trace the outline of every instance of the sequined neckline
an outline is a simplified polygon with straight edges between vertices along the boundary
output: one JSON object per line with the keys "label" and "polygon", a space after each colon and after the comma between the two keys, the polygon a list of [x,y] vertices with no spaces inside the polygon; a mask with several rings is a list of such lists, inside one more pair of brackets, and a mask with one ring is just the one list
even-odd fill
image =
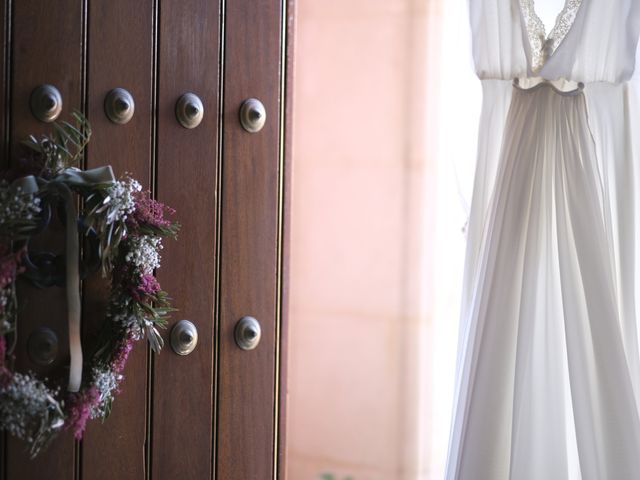
{"label": "sequined neckline", "polygon": [[535,11],[535,0],[519,0],[521,10],[528,36],[531,54],[530,62],[532,72],[536,73],[540,71],[548,60],[555,52],[571,29],[581,6],[583,0],[566,0],[563,8],[558,15],[554,26],[548,36],[546,33],[546,27]]}

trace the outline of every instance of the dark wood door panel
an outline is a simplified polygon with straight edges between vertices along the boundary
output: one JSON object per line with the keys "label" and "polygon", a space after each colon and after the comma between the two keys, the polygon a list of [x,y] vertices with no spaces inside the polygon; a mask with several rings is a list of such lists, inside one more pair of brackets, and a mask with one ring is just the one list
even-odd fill
{"label": "dark wood door panel", "polygon": [[[219,376],[219,401],[217,478],[227,480],[264,479],[273,478],[274,460],[275,415],[277,404],[275,392],[279,255],[280,162],[280,79],[281,33],[281,2],[277,0],[240,0],[227,3],[225,47],[225,77],[222,203],[220,371]],[[243,100],[256,97],[264,104],[267,114],[266,124],[261,131],[251,134],[245,131],[238,122],[238,112]],[[261,322],[262,338],[256,350],[244,351],[235,346],[234,335],[236,322],[245,315],[253,316]]]}
{"label": "dark wood door panel", "polygon": [[[89,10],[87,112],[94,133],[88,151],[87,168],[110,164],[118,177],[128,172],[147,189],[151,189],[152,155],[152,140],[154,61],[154,0],[92,0]],[[103,424],[99,422],[89,422],[82,446],[82,478],[94,480],[129,479],[144,480],[146,469],[146,428],[147,342],[138,342],[130,356],[124,375],[125,379],[108,420]],[[83,324],[86,336],[94,334],[104,320],[108,283],[97,274],[84,283]],[[135,102],[135,113],[131,120],[123,125],[113,124],[104,113],[104,100],[109,91],[118,86],[130,92]]]}
{"label": "dark wood door panel", "polygon": [[[216,196],[218,153],[218,99],[219,3],[207,0],[162,0],[160,4],[160,31],[158,109],[158,171],[157,188],[159,199],[177,209],[177,219],[182,225],[179,242],[165,241],[162,267],[159,271],[160,284],[172,295],[177,311],[171,324],[180,319],[190,319],[198,329],[199,343],[191,355],[180,357],[168,350],[155,358],[153,386],[152,478],[171,480],[178,478],[198,480],[211,478],[214,400],[213,396],[216,274],[217,201]],[[185,129],[176,121],[175,106],[180,96],[190,91],[199,96],[204,106],[204,117],[201,124],[193,129]],[[164,336],[168,345],[169,328]]]}
{"label": "dark wood door panel", "polygon": [[[83,74],[84,2],[80,0],[62,0],[54,2],[44,2],[33,0],[13,2],[12,38],[11,107],[11,141],[13,154],[17,153],[17,143],[30,134],[49,131],[51,126],[38,122],[29,111],[29,100],[32,89],[45,83],[53,84],[59,89],[63,99],[63,116],[68,117],[72,109],[82,106]],[[40,290],[21,283],[18,345],[16,349],[16,368],[20,371],[32,370],[45,376],[65,375],[64,365],[68,365],[68,341],[66,319],[66,302],[64,289],[56,287]],[[47,450],[34,461],[29,460],[23,443],[11,439],[7,440],[7,480],[37,479],[52,478],[63,480],[73,479],[75,467],[75,445],[71,434],[63,433]],[[39,368],[26,357],[26,341],[30,333],[39,326],[47,326],[57,332],[60,345],[58,359],[47,369]],[[51,228],[46,244],[61,251],[65,233],[60,229]]]}
{"label": "dark wood door panel", "polygon": [[[2,141],[2,147],[0,155],[0,169],[6,169],[9,165],[9,155],[8,155],[10,143],[8,137],[9,132],[8,125],[8,121],[10,117],[8,108],[9,96],[7,77],[9,65],[8,51],[9,43],[10,11],[8,2],[3,2],[0,6],[0,90],[0,112],[4,112],[0,116],[0,134]],[[5,469],[6,465],[5,450],[6,434],[0,430],[0,480],[5,480]]]}
{"label": "dark wood door panel", "polygon": [[[125,380],[107,422],[89,422],[83,442],[75,442],[70,434],[63,434],[34,461],[29,460],[23,443],[8,439],[0,447],[0,480],[105,480],[109,479],[160,480],[262,480],[284,477],[278,468],[284,422],[282,413],[283,393],[278,387],[286,371],[280,363],[285,271],[284,237],[286,210],[284,202],[284,36],[283,20],[284,0],[62,0],[47,2],[32,0],[5,0],[5,11],[0,11],[0,43],[6,37],[1,28],[10,24],[10,63],[0,54],[0,133],[15,154],[18,141],[30,133],[49,132],[52,126],[36,121],[29,110],[29,96],[34,87],[47,82],[59,88],[65,105],[60,119],[68,119],[73,109],[85,109],[94,130],[85,167],[111,164],[117,176],[129,172],[161,201],[177,209],[175,219],[183,225],[177,242],[165,239],[158,279],[178,310],[163,335],[165,347],[160,355],[149,355],[145,341],[136,346],[125,371]],[[44,376],[65,378],[69,360],[64,288],[37,290],[21,284],[20,342],[17,348],[17,370],[32,370]],[[30,332],[43,324],[55,330],[59,337],[61,355],[50,368],[39,368],[26,357],[26,341]],[[104,318],[107,284],[97,277],[83,283],[83,335],[91,335]],[[104,114],[104,96],[115,87],[125,88],[133,95],[136,106],[134,118],[124,126],[111,123]],[[199,344],[189,356],[177,356],[170,347],[170,328],[181,319],[191,320],[198,328]],[[204,105],[204,121],[195,129],[186,129],[178,123],[175,113],[176,101],[186,92],[198,94]],[[267,122],[260,132],[251,134],[242,129],[237,115],[244,100],[257,97],[267,109]],[[262,339],[256,350],[242,351],[234,342],[236,321],[247,314],[260,320]],[[63,228],[53,228],[46,245],[62,252],[64,241]],[[2,75],[3,65],[12,65],[10,75]],[[7,8],[12,21],[2,21]]]}

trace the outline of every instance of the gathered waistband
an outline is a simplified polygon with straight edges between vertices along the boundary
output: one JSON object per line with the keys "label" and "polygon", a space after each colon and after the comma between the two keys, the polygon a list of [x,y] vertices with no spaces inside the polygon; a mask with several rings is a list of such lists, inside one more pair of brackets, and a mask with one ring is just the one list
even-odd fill
{"label": "gathered waistband", "polygon": [[518,89],[524,91],[530,91],[545,87],[552,88],[557,93],[563,95],[576,95],[581,93],[584,89],[584,83],[564,79],[552,80],[548,80],[541,77],[523,77],[513,79],[513,86]]}

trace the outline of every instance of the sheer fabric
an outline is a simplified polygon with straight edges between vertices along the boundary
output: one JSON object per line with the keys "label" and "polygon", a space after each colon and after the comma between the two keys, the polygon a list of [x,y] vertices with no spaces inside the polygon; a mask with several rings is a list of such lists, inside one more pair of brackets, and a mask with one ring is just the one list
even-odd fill
{"label": "sheer fabric", "polygon": [[636,252],[640,233],[640,165],[638,135],[640,118],[634,73],[637,40],[640,29],[640,0],[568,0],[549,36],[537,24],[533,0],[469,0],[475,66],[484,94],[475,182],[470,216],[462,312],[455,411],[446,478],[470,480],[607,479],[640,479],[640,364],[637,327],[640,255]]}

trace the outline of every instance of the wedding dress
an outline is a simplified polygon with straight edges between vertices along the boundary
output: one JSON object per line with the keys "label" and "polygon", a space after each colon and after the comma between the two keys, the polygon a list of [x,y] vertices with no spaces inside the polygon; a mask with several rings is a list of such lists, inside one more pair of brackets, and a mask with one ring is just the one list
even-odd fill
{"label": "wedding dress", "polygon": [[479,480],[640,480],[640,366],[637,325],[640,243],[640,118],[633,75],[640,22],[640,0],[567,0],[548,36],[531,0],[469,0],[475,68],[482,84],[483,96],[478,156],[468,235],[455,405],[446,479]]}

